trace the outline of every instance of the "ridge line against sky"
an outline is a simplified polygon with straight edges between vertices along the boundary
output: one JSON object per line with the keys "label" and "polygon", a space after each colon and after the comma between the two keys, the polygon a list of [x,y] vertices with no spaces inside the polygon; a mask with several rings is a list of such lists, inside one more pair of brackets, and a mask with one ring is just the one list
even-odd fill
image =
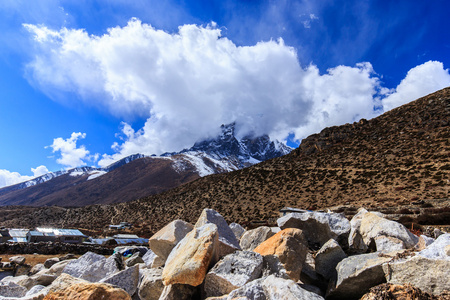
{"label": "ridge line against sky", "polygon": [[446,1],[353,1],[191,1],[185,4],[174,1],[95,1],[89,2],[50,0],[39,1],[5,0],[0,5],[0,28],[4,34],[0,37],[0,142],[0,187],[27,180],[50,171],[84,165],[105,166],[125,156],[137,153],[154,154],[179,150],[192,146],[196,141],[217,135],[220,125],[236,121],[239,136],[251,132],[268,135],[294,146],[303,138],[326,127],[375,117],[385,111],[450,85],[449,62],[450,39],[448,14],[450,6]]}

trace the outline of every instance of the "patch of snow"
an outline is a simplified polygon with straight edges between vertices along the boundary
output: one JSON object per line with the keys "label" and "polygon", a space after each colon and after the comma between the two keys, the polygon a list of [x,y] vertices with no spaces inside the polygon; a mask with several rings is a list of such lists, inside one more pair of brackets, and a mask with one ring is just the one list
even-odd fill
{"label": "patch of snow", "polygon": [[87,179],[87,180],[91,180],[99,177],[107,173],[106,171],[96,171],[88,173],[91,174]]}
{"label": "patch of snow", "polygon": [[69,175],[74,177],[84,175],[82,174],[86,174],[84,172],[80,171],[74,171],[69,174]]}

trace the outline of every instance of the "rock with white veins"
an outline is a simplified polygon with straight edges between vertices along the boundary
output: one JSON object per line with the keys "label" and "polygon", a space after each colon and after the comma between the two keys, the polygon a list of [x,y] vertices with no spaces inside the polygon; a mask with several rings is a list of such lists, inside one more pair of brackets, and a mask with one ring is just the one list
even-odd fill
{"label": "rock with white veins", "polygon": [[247,251],[238,251],[222,258],[206,275],[204,288],[207,297],[224,295],[230,293],[231,291],[244,285],[250,281],[254,280],[260,277],[263,265],[263,257],[258,253]]}
{"label": "rock with white veins", "polygon": [[63,270],[63,273],[92,282],[97,282],[106,277],[119,271],[114,254],[107,258],[101,255],[96,254],[91,252],[88,252],[76,260],[71,261],[67,264]]}

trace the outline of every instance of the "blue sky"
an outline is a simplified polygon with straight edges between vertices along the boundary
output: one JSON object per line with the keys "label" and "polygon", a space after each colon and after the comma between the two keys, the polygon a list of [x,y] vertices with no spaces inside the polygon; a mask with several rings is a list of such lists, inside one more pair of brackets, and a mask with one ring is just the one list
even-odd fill
{"label": "blue sky", "polygon": [[104,166],[120,158],[137,152],[148,154],[182,150],[200,139],[215,135],[221,124],[236,121],[241,135],[253,132],[284,140],[289,136],[293,145],[308,135],[325,127],[374,117],[387,110],[450,85],[449,65],[450,37],[449,4],[447,0],[359,1],[156,1],[4,0],[0,6],[0,187],[18,182],[46,172],[82,165]]}

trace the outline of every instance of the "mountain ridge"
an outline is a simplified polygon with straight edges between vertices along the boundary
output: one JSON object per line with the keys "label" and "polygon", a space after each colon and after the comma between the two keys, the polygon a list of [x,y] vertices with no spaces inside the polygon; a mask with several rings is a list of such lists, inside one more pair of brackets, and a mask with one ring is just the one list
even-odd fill
{"label": "mountain ridge", "polygon": [[[197,143],[191,148],[172,153],[166,153],[160,156],[149,156],[141,154],[134,154],[121,159],[104,168],[82,167],[50,173],[44,175],[29,181],[0,189],[0,205],[32,205],[37,206],[48,205],[79,206],[93,204],[108,204],[133,200],[151,194],[155,194],[207,175],[232,171],[260,162],[252,157],[254,150],[260,159],[268,159],[264,156],[267,151],[270,157],[284,155],[293,149],[285,146],[274,150],[275,143],[267,136],[246,139],[245,144],[254,141],[261,146],[250,150],[235,137],[234,129],[235,123],[221,126],[222,134],[217,138]],[[216,151],[211,151],[213,147]]]}
{"label": "mountain ridge", "polygon": [[34,226],[46,224],[56,226],[74,226],[84,228],[101,228],[106,224],[126,221],[134,223],[148,233],[154,233],[171,220],[178,218],[193,223],[203,208],[208,207],[220,212],[226,219],[244,223],[254,220],[270,220],[277,217],[280,208],[288,206],[309,209],[321,209],[339,206],[356,207],[364,206],[369,209],[386,208],[395,212],[397,207],[406,205],[410,212],[424,210],[419,205],[426,204],[436,208],[449,206],[450,150],[450,88],[446,88],[390,111],[376,118],[324,129],[319,133],[310,136],[303,141],[299,148],[284,156],[229,173],[212,175],[195,180],[159,194],[146,197],[134,201],[112,205],[97,205],[71,209],[59,208],[35,208],[32,214],[22,215],[19,208],[4,209],[4,217],[0,222],[4,226],[23,225]]}

